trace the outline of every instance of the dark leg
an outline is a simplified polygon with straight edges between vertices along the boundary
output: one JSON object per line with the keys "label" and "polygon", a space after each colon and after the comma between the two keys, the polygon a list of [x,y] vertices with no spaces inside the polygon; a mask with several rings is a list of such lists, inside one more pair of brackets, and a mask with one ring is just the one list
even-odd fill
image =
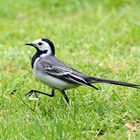
{"label": "dark leg", "polygon": [[63,95],[67,103],[69,103],[69,99],[64,90],[61,91],[61,92]]}
{"label": "dark leg", "polygon": [[24,95],[29,96],[31,96],[34,92],[36,96],[36,92],[37,93],[43,94],[50,97],[54,97],[55,93],[53,88],[51,94],[49,94],[36,90],[31,90],[27,93]]}

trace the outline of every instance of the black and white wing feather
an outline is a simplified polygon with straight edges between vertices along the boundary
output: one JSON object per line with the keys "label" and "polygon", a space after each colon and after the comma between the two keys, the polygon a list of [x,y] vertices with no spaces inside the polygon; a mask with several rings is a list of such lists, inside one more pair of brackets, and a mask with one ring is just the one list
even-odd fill
{"label": "black and white wing feather", "polygon": [[98,90],[99,89],[89,83],[86,79],[87,79],[87,76],[77,71],[66,65],[62,62],[60,61],[56,58],[54,56],[52,57],[48,56],[50,57],[42,58],[39,60],[42,67],[42,70],[46,73],[52,76],[65,81],[68,82],[76,84],[84,85],[94,88]]}

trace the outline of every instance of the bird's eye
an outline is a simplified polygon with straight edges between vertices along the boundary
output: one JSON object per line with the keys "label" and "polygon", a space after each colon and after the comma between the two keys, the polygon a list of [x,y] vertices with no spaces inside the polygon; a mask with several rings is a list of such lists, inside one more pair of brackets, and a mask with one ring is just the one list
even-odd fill
{"label": "bird's eye", "polygon": [[39,46],[42,45],[42,42],[39,42],[38,44]]}

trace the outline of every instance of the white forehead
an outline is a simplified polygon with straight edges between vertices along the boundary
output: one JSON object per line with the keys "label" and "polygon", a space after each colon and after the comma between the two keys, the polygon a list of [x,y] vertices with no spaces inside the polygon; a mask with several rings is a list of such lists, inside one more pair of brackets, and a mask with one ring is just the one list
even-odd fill
{"label": "white forehead", "polygon": [[32,42],[35,44],[36,44],[40,42],[44,43],[42,42],[45,42],[41,40],[43,39],[38,39]]}
{"label": "white forehead", "polygon": [[[43,41],[41,40],[43,39],[38,39],[32,42],[34,43],[32,44],[36,44],[38,49],[42,51],[47,50],[51,50],[50,46],[47,42]],[[41,45],[37,44],[40,42],[43,44]]]}

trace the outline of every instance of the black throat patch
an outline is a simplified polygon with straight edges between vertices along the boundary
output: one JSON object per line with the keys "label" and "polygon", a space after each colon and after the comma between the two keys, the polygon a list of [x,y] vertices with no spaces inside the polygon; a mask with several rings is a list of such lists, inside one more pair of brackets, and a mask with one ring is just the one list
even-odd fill
{"label": "black throat patch", "polygon": [[33,69],[35,61],[35,60],[40,57],[40,55],[47,53],[48,50],[43,51],[37,50],[37,51],[33,57],[32,58],[31,65]]}

